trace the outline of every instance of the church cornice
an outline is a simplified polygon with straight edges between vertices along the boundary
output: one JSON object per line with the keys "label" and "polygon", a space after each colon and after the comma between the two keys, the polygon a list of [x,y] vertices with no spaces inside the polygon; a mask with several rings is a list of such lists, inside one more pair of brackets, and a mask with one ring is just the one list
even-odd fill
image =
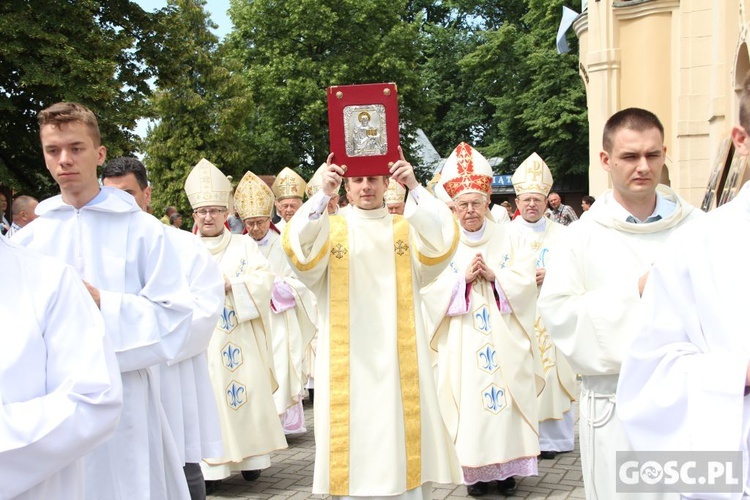
{"label": "church cornice", "polygon": [[612,10],[615,16],[619,20],[624,20],[637,18],[655,14],[668,13],[678,9],[680,5],[680,0],[622,0],[620,1],[614,1],[612,5]]}
{"label": "church cornice", "polygon": [[588,31],[588,11],[584,11],[581,15],[579,15],[572,25],[577,37],[580,39],[582,34]]}

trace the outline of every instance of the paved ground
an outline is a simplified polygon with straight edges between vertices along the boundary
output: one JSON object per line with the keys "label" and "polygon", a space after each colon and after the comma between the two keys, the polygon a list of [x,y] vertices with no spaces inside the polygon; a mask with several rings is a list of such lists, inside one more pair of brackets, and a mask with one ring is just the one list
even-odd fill
{"label": "paved ground", "polygon": [[[305,404],[305,412],[308,431],[305,435],[289,438],[289,448],[272,455],[272,466],[263,472],[260,478],[253,482],[246,482],[239,473],[221,483],[218,490],[208,498],[295,500],[304,500],[308,499],[320,500],[323,496],[311,494],[314,459],[314,446],[312,406]],[[575,451],[559,455],[555,460],[544,460],[539,462],[539,476],[520,479],[516,497],[534,499],[585,499],[582,479],[576,417],[576,444]],[[434,500],[453,500],[459,498],[467,498],[466,487],[462,485],[436,485],[433,494]],[[502,498],[495,491],[483,498]]]}

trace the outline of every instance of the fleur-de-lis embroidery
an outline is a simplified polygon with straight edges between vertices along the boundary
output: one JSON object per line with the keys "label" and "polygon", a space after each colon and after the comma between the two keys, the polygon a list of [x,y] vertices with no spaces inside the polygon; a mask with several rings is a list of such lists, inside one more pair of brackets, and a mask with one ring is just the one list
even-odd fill
{"label": "fleur-de-lis embroidery", "polygon": [[488,344],[483,349],[479,351],[478,356],[480,363],[480,367],[484,370],[489,372],[493,372],[498,366],[496,359],[496,350],[492,346]]}
{"label": "fleur-de-lis embroidery", "polygon": [[230,407],[236,410],[246,402],[245,392],[246,391],[244,386],[233,381],[226,389],[227,403]]}
{"label": "fleur-de-lis embroidery", "polygon": [[348,254],[348,251],[345,246],[340,243],[339,243],[331,249],[331,253],[338,259],[342,259],[347,252]]}
{"label": "fleur-de-lis embroidery", "polygon": [[493,413],[497,413],[505,407],[504,391],[502,388],[492,385],[488,388],[487,388],[483,394],[485,406],[485,408],[493,412]]}
{"label": "fleur-de-lis embroidery", "polygon": [[238,347],[231,343],[228,343],[222,351],[222,357],[225,367],[231,371],[237,368],[242,362],[241,350]]}
{"label": "fleur-de-lis embroidery", "polygon": [[221,329],[228,333],[233,330],[236,325],[236,313],[232,310],[225,307],[221,313],[220,324]]}
{"label": "fleur-de-lis embroidery", "polygon": [[395,245],[394,247],[395,251],[399,256],[403,256],[405,253],[409,251],[409,245],[405,243],[401,240],[398,240]]}
{"label": "fleur-de-lis embroidery", "polygon": [[474,316],[475,328],[482,333],[486,334],[491,331],[490,321],[490,317],[488,309],[486,306],[482,306],[479,310],[475,311]]}
{"label": "fleur-de-lis embroidery", "polygon": [[536,251],[540,249],[538,248],[541,248],[542,243],[539,241],[532,241],[530,245],[532,250]]}

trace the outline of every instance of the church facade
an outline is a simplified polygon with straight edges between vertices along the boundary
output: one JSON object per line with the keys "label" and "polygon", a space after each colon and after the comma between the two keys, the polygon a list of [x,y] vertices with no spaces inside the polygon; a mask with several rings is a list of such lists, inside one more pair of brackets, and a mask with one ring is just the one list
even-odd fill
{"label": "church facade", "polygon": [[737,122],[739,97],[742,83],[750,68],[750,58],[747,44],[750,15],[750,0],[589,0],[586,8],[573,24],[580,46],[579,71],[586,89],[590,132],[590,193],[595,196],[609,187],[608,175],[600,167],[601,134],[606,119],[618,110],[634,106],[648,109],[656,113],[664,123],[667,160],[663,181],[669,184],[690,203],[708,210],[731,198],[750,172],[741,159],[736,158],[728,140],[731,128]]}

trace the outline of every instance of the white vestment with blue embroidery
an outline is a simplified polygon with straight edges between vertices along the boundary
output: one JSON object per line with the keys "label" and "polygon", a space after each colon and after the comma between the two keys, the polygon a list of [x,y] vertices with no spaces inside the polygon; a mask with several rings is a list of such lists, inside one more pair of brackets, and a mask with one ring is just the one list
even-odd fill
{"label": "white vestment with blue embroidery", "polygon": [[201,239],[218,263],[222,273],[231,282],[231,290],[226,294],[223,311],[214,331],[208,349],[208,365],[221,424],[224,453],[221,457],[206,457],[202,466],[205,480],[219,480],[229,476],[234,471],[264,469],[271,465],[269,455],[272,451],[286,448],[287,444],[273,400],[273,393],[278,387],[275,378],[272,350],[272,340],[268,324],[273,276],[269,271],[267,262],[260,252],[257,245],[249,236],[234,234],[225,229],[220,236]]}
{"label": "white vestment with blue embroidery", "polygon": [[[534,257],[522,251],[523,239],[508,226],[485,221],[484,226],[473,234],[462,229],[460,243],[449,268],[423,292],[428,315],[436,326],[431,334],[431,346],[438,351],[436,373],[441,412],[449,432],[454,440],[467,483],[503,479],[512,475],[530,475],[536,473],[536,457],[539,453],[537,406],[536,399],[544,384],[534,334],[534,301],[536,293]],[[466,269],[479,252],[496,277],[494,285],[481,278],[470,284],[465,283]],[[449,305],[456,289],[454,282],[464,286],[457,300],[468,300],[465,314],[449,315]],[[492,478],[483,473],[475,479],[466,468],[492,468]]]}
{"label": "white vestment with blue embroidery", "polygon": [[[576,387],[576,375],[565,358],[557,349],[551,339],[543,321],[537,311],[534,328],[545,379],[545,388],[538,398],[539,412],[539,431],[540,447],[542,451],[564,452],[574,450],[574,422],[572,412],[572,403],[575,399]],[[568,236],[568,227],[544,217],[534,223],[529,223],[519,216],[510,223],[510,229],[518,232],[526,241],[523,249],[536,258],[536,269],[546,269],[554,258],[556,249],[560,242]]]}

